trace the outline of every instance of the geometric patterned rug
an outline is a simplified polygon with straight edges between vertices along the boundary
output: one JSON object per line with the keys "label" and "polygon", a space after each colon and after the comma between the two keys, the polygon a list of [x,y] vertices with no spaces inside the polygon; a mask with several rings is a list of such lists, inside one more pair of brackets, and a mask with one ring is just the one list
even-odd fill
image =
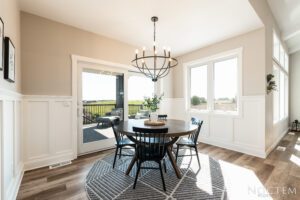
{"label": "geometric patterned rug", "polygon": [[[121,157],[121,159],[117,159],[114,170],[112,166],[114,155],[113,153],[100,160],[96,161],[86,177],[85,187],[88,198],[92,200],[107,199],[137,199],[139,200],[144,199],[146,200],[153,199],[157,200],[162,199],[172,200],[170,199],[213,199],[211,200],[219,199],[221,200],[226,199],[226,191],[223,177],[219,162],[216,160],[204,154],[199,154],[201,166],[199,167],[196,156],[179,157],[177,163],[182,174],[182,178],[178,179],[168,159],[166,159],[167,173],[164,172],[164,176],[166,185],[166,191],[163,191],[162,183],[159,170],[151,169],[141,169],[137,184],[135,189],[133,189],[134,178],[136,171],[136,165],[132,168],[131,172],[128,176],[124,174],[132,158],[133,157],[125,156]],[[145,162],[143,166],[149,166],[158,167],[155,162]],[[188,154],[191,152],[183,149],[179,154]],[[134,153],[129,150],[123,153],[132,154]]]}

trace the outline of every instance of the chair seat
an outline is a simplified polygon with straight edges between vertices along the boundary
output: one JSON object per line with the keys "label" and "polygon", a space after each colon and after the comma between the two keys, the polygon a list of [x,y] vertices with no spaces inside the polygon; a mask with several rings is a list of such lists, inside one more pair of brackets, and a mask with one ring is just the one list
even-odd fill
{"label": "chair seat", "polygon": [[[195,145],[194,141],[189,138],[181,137],[183,138],[180,138],[178,142],[175,144],[179,145],[190,146],[195,146]],[[195,143],[198,144],[198,143],[199,142]]]}
{"label": "chair seat", "polygon": [[119,142],[119,145],[125,146],[126,145],[134,146],[136,144],[129,139],[127,138],[123,138],[125,139],[121,139]]}

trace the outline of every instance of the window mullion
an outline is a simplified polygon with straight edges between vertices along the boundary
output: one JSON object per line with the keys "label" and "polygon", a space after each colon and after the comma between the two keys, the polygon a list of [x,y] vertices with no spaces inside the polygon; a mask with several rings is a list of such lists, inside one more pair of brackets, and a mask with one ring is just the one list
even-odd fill
{"label": "window mullion", "polygon": [[208,82],[207,84],[208,90],[207,89],[208,93],[208,109],[209,111],[213,111],[214,107],[213,105],[214,101],[214,79],[213,66],[213,62],[209,62],[208,65],[208,80],[207,78]]}

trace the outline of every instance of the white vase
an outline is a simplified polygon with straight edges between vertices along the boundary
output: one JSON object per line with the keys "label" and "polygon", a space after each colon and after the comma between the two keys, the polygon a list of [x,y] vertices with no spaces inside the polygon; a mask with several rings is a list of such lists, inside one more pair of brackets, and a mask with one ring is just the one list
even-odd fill
{"label": "white vase", "polygon": [[154,122],[158,121],[158,114],[155,112],[151,112],[150,115],[150,121],[154,121]]}

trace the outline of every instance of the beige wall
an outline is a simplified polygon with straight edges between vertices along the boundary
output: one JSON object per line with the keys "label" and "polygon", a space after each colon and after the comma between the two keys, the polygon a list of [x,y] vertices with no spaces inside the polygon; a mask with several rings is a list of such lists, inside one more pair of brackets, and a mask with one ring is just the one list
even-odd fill
{"label": "beige wall", "polygon": [[3,79],[3,71],[0,71],[0,88],[10,90],[16,92],[21,92],[21,75],[20,54],[21,50],[20,41],[20,17],[18,1],[16,0],[0,0],[0,16],[4,22],[4,26],[5,36],[10,37],[12,41],[14,44],[16,51],[16,72],[15,70],[16,75],[16,79],[15,83],[11,83]]}
{"label": "beige wall", "polygon": [[299,91],[300,83],[300,78],[299,80],[300,74],[300,51],[298,51],[290,56],[290,121],[293,121],[297,119],[300,120],[300,89]]}
{"label": "beige wall", "polygon": [[264,86],[265,76],[265,71],[264,44],[264,35],[265,33],[263,28],[257,30],[223,41],[195,51],[182,56],[178,57],[179,65],[174,69],[173,78],[173,93],[175,98],[180,98],[184,97],[184,90],[182,81],[183,77],[183,64],[187,62],[203,58],[217,54],[223,52],[241,47],[243,48],[243,67],[242,71],[243,75],[243,95],[247,96],[250,95],[263,95],[265,92]]}
{"label": "beige wall", "polygon": [[[265,28],[265,74],[273,73],[273,61],[272,57],[273,47],[273,31],[274,29],[281,39],[281,34],[280,30],[277,25],[275,19],[267,2],[267,0],[249,0],[249,1],[264,24]],[[276,141],[288,127],[287,120],[282,121],[275,125],[273,123],[273,95],[266,95],[266,102],[265,111],[266,117],[265,121],[266,127],[266,149],[272,146]]]}
{"label": "beige wall", "polygon": [[131,58],[133,57],[135,47],[127,44],[88,32],[69,26],[42,18],[37,16],[22,12],[21,15],[21,28],[22,50],[22,64],[23,68],[22,79],[22,91],[24,94],[37,95],[71,95],[71,54],[77,54],[77,55],[100,59],[112,62],[130,65]]}

